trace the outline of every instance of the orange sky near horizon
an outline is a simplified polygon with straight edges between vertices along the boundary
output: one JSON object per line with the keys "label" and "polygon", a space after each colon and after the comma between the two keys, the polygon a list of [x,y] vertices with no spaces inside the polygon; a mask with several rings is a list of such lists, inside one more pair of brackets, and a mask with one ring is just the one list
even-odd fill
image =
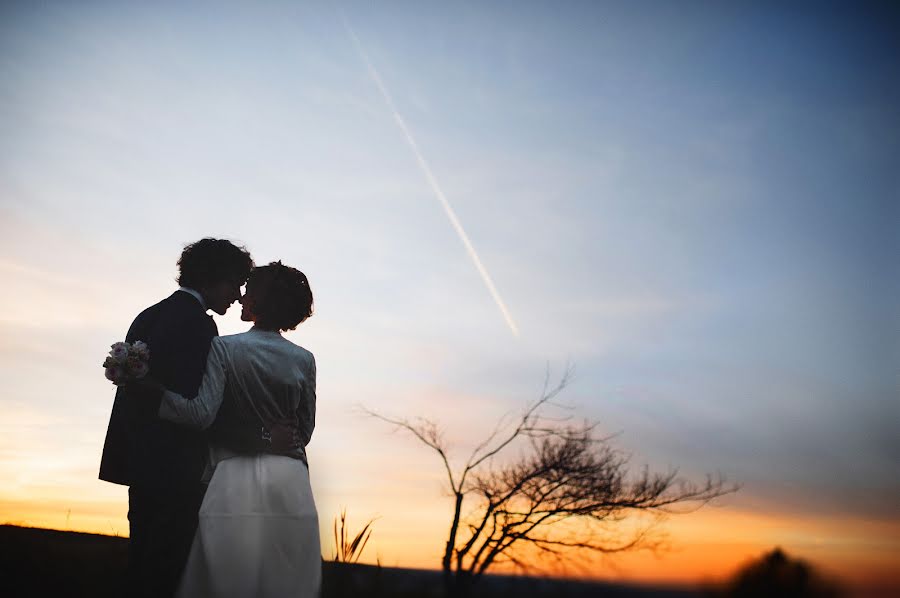
{"label": "orange sky near horizon", "polygon": [[[538,574],[650,584],[666,584],[691,586],[718,582],[728,577],[744,564],[779,546],[791,556],[808,560],[827,575],[839,580],[852,591],[876,588],[900,591],[900,574],[897,569],[900,552],[900,521],[848,517],[806,516],[750,511],[725,506],[711,505],[693,513],[672,516],[663,522],[660,531],[664,534],[665,546],[656,552],[647,550],[602,557],[578,556],[560,568],[541,570]],[[106,484],[108,491],[104,497],[38,498],[34,500],[12,500],[0,494],[0,523],[128,537],[126,488]],[[444,542],[445,510],[428,508],[435,506],[434,502],[425,507],[430,524],[426,529],[395,514],[376,520],[369,546],[359,562],[423,569],[439,569],[439,555]],[[319,506],[323,557],[331,558],[333,548],[331,512]],[[367,517],[352,510],[349,514],[349,530],[355,533]],[[510,572],[498,566],[495,572]],[[403,497],[396,497],[397,503],[404,503]]]}
{"label": "orange sky near horizon", "polygon": [[[844,512],[798,513],[781,510],[772,503],[756,503],[751,488],[745,488],[693,513],[670,516],[660,527],[668,546],[657,553],[646,551],[575,561],[565,570],[548,570],[546,574],[646,583],[694,585],[725,579],[742,565],[780,545],[791,556],[803,558],[857,590],[873,587],[900,589],[900,519],[865,517]],[[346,435],[347,414],[342,406],[323,401],[318,431],[310,453],[312,480],[320,518],[323,557],[332,556],[332,520],[346,505],[353,532],[371,517],[379,517],[361,562],[424,569],[438,569],[451,507],[443,490],[444,476],[435,466],[434,456],[400,435],[392,438],[381,426],[363,426],[351,437]],[[55,418],[37,408],[21,406],[4,414],[5,437],[0,442],[0,475],[6,483],[0,490],[0,523],[122,536],[128,536],[127,488],[97,480],[96,466],[108,407],[102,402],[89,407],[98,411],[88,428],[60,437],[64,416]],[[99,375],[86,382],[102,396],[111,394],[108,384]],[[342,451],[329,451],[336,434],[342,441]],[[392,463],[368,477],[363,473],[386,463]],[[452,403],[446,396],[439,402]]]}

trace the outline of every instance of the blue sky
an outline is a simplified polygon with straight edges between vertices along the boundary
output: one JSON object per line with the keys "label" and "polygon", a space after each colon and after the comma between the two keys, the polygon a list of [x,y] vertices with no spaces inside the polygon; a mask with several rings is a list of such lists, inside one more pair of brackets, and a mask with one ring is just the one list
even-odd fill
{"label": "blue sky", "polygon": [[[173,290],[174,264],[183,244],[209,234],[245,242],[260,264],[278,258],[309,274],[318,312],[291,337],[317,354],[320,376],[320,424],[310,449],[326,514],[347,503],[364,511],[367,493],[384,479],[406,490],[437,470],[425,454],[352,411],[359,403],[397,415],[427,415],[446,423],[451,440],[471,444],[494,418],[536,396],[548,364],[555,374],[573,362],[577,375],[564,395],[579,415],[598,419],[640,463],[681,467],[688,475],[720,470],[745,486],[729,504],[766,510],[898,517],[900,445],[897,440],[898,220],[900,150],[897,12],[889,3],[513,3],[101,3],[20,3],[0,7],[0,263],[7,290],[0,302],[2,337],[0,376],[4,471],[17,471],[65,452],[63,463],[47,472],[62,493],[94,474],[112,397],[98,368],[106,345],[122,337],[135,313]],[[341,19],[342,9],[522,332],[513,337],[426,180]],[[48,481],[37,474],[16,482],[20,499]],[[235,312],[217,320],[223,334],[244,330]],[[100,485],[85,491],[115,501]],[[34,434],[39,448],[15,439]],[[437,494],[434,479],[421,496]]]}

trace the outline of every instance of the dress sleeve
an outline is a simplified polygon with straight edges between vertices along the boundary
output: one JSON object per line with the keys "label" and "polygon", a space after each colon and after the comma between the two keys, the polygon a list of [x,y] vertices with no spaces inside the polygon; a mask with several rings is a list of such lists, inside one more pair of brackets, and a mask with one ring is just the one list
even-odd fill
{"label": "dress sleeve", "polygon": [[182,425],[203,429],[208,428],[214,421],[222,403],[226,376],[224,344],[216,337],[212,342],[208,356],[203,379],[196,398],[188,399],[168,389],[162,396],[158,414],[160,418]]}
{"label": "dress sleeve", "polygon": [[316,403],[316,365],[314,357],[311,356],[310,364],[305,376],[306,380],[303,386],[303,398],[299,404],[296,411],[299,427],[299,434],[301,443],[304,447],[310,442],[315,425]]}

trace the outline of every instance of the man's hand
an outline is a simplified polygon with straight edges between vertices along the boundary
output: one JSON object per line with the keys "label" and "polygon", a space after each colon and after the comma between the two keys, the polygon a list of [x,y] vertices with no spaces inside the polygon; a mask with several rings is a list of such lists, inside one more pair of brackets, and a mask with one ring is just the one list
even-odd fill
{"label": "man's hand", "polygon": [[278,419],[267,423],[267,428],[269,432],[272,451],[276,453],[284,453],[293,451],[301,446],[300,439],[299,430],[296,419],[292,418]]}

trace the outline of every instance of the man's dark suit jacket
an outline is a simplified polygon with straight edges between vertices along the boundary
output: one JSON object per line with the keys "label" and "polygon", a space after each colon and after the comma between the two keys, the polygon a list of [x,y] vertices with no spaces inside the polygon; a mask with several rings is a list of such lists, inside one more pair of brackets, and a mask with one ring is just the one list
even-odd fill
{"label": "man's dark suit jacket", "polygon": [[[166,492],[195,487],[200,479],[205,461],[206,442],[204,433],[161,420],[157,416],[159,401],[131,395],[127,389],[119,388],[116,393],[102,456],[99,478],[103,480],[119,484]],[[211,340],[217,335],[217,327],[194,296],[177,290],[173,295],[148,308],[138,315],[127,333],[126,341],[133,342],[139,340],[146,342],[150,351],[150,375],[168,388],[186,397],[196,396],[202,380]]]}

